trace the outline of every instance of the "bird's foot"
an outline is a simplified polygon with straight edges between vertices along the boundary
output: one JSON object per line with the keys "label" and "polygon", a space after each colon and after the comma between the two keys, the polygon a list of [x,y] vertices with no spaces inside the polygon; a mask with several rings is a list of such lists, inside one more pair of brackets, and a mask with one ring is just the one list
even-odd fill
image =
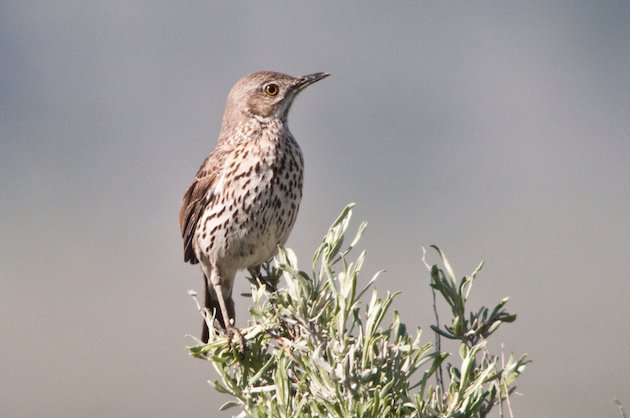
{"label": "bird's foot", "polygon": [[232,325],[228,327],[227,332],[228,346],[232,349],[232,343],[233,337],[236,337],[239,345],[239,350],[238,348],[239,355],[243,355],[245,351],[245,341],[243,336],[240,330],[236,327]]}
{"label": "bird's foot", "polygon": [[258,287],[264,286],[266,291],[272,293],[277,292],[278,283],[280,278],[280,274],[278,270],[269,263],[271,262],[266,262],[262,264],[257,266],[249,267],[248,270],[251,276],[250,282]]}

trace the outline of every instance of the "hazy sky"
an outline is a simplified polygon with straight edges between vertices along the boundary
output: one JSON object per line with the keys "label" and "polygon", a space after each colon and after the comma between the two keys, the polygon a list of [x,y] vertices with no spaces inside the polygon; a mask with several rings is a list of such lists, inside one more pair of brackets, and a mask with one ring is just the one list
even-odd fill
{"label": "hazy sky", "polygon": [[[202,325],[187,289],[202,289],[200,268],[184,264],[177,221],[180,199],[204,157],[215,144],[227,92],[235,81],[251,71],[269,69],[299,75],[326,70],[334,75],[304,91],[292,109],[290,125],[303,150],[306,162],[304,200],[290,242],[305,267],[327,227],[347,202],[356,201],[355,220],[370,222],[362,247],[368,251],[364,282],[378,269],[388,269],[376,288],[403,292],[395,304],[408,326],[422,325],[429,341],[432,312],[428,278],[420,261],[421,245],[440,244],[461,276],[470,272],[482,258],[487,262],[472,296],[474,304],[493,303],[506,295],[519,320],[496,334],[508,349],[532,357],[512,404],[517,417],[618,417],[614,396],[630,407],[630,329],[627,305],[630,294],[630,11],[629,2],[252,2],[0,1],[0,377],[1,416],[188,417],[217,416],[216,410],[225,400],[205,383],[217,377],[210,364],[189,358],[185,348]],[[238,324],[245,324],[248,299],[238,296]],[[246,280],[238,279],[235,292],[248,291]]]}

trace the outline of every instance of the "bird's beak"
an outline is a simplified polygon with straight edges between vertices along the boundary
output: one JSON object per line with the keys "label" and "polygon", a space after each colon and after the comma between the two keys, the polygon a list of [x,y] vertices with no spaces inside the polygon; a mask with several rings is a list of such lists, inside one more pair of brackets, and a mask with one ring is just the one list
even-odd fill
{"label": "bird's beak", "polygon": [[295,90],[298,92],[302,90],[308,86],[330,75],[329,73],[321,72],[310,74],[301,77],[294,86]]}

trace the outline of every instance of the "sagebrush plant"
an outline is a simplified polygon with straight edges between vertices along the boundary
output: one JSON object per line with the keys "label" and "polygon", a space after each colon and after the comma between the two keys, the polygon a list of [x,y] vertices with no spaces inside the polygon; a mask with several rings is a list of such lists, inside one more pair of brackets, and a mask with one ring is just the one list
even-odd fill
{"label": "sagebrush plant", "polygon": [[[289,249],[281,248],[273,268],[267,268],[261,280],[253,280],[249,325],[241,330],[247,347],[239,353],[239,345],[230,343],[223,334],[211,332],[209,343],[188,347],[191,355],[211,362],[221,378],[212,383],[217,390],[234,397],[220,408],[240,407],[240,416],[257,417],[320,417],[485,417],[497,404],[503,416],[503,401],[509,408],[509,396],[514,389],[513,383],[524,369],[527,361],[525,356],[504,358],[488,352],[487,341],[502,323],[515,321],[515,316],[504,311],[507,299],[502,300],[493,310],[483,307],[474,313],[467,312],[466,303],[474,281],[481,266],[458,282],[444,254],[435,246],[444,267],[430,266],[431,286],[450,308],[453,316],[448,326],[432,325],[437,345],[422,341],[420,327],[411,335],[397,313],[390,310],[396,294],[387,293],[381,297],[374,288],[365,304],[362,298],[373,286],[379,274],[374,275],[365,286],[358,287],[358,277],[365,258],[363,251],[351,262],[348,255],[358,242],[367,224],[362,223],[352,241],[344,247],[353,205],[348,205],[332,225],[313,257],[310,274],[299,269],[295,254]],[[440,351],[441,337],[459,341],[459,359],[450,360],[451,355]],[[276,290],[280,276],[285,280],[286,286]]]}

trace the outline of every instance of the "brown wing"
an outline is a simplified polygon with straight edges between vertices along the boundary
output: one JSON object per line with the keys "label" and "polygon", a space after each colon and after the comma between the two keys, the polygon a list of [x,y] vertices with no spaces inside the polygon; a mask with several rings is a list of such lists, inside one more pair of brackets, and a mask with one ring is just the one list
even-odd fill
{"label": "brown wing", "polygon": [[224,162],[227,153],[226,146],[217,146],[208,156],[202,164],[193,182],[184,195],[182,202],[182,206],[179,213],[179,220],[180,228],[184,242],[184,255],[185,261],[195,265],[198,262],[193,245],[193,241],[197,223],[200,219],[203,211],[208,202],[211,197],[211,191],[214,186]]}

